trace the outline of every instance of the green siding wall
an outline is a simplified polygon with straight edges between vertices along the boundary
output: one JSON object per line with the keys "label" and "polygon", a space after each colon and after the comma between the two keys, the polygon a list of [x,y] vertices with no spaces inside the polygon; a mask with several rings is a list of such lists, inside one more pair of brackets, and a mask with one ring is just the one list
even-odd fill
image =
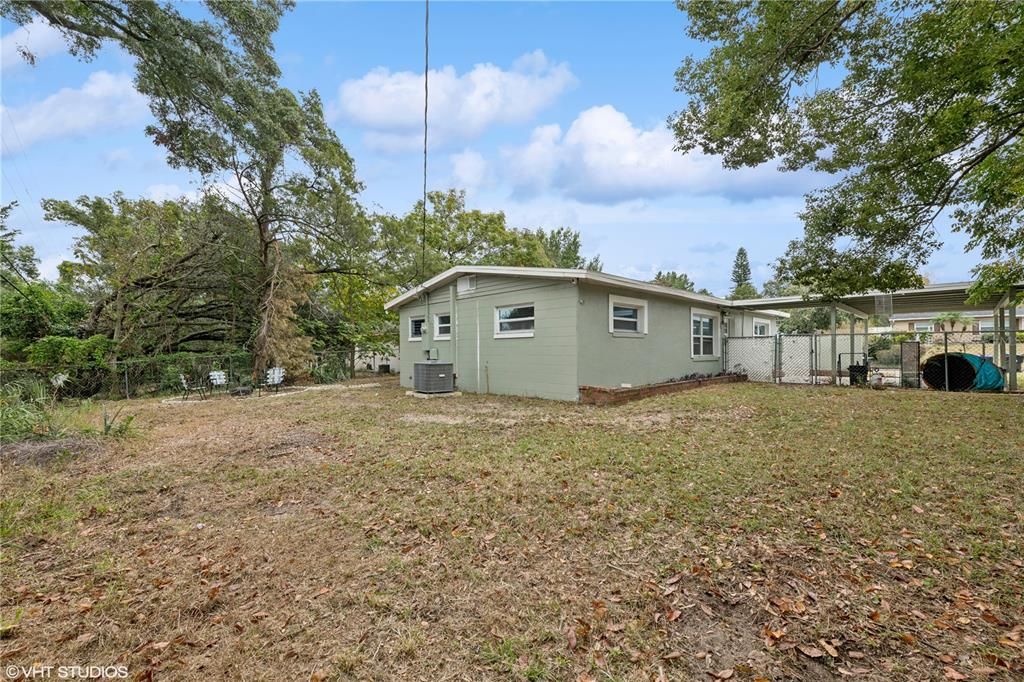
{"label": "green siding wall", "polygon": [[[719,328],[719,357],[705,360],[691,358],[691,306],[687,302],[628,291],[583,284],[579,286],[581,303],[577,315],[577,325],[579,352],[579,380],[582,385],[616,387],[624,384],[639,385],[657,382],[693,373],[716,373],[721,370],[721,349]],[[609,333],[608,315],[610,294],[646,300],[648,308],[648,333],[639,337]],[[699,309],[714,309],[711,305],[698,305]]]}
{"label": "green siding wall", "polygon": [[[533,280],[505,277],[478,275],[476,289],[458,294],[452,322],[454,342],[434,339],[433,314],[451,311],[449,286],[437,290],[400,309],[401,385],[412,388],[413,363],[424,360],[426,349],[437,348],[438,360],[455,362],[458,389],[463,391],[528,396],[565,400],[578,400],[576,325],[577,296],[575,283],[555,280]],[[530,303],[535,307],[535,328],[533,338],[494,338],[495,307]],[[429,323],[421,342],[408,341],[409,318],[426,315]]]}

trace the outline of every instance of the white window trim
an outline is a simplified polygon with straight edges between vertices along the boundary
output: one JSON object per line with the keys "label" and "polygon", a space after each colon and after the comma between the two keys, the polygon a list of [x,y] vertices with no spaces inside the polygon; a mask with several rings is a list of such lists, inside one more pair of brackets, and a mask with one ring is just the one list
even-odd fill
{"label": "white window trim", "polygon": [[[688,339],[691,359],[704,360],[716,359],[720,357],[721,321],[721,316],[719,312],[712,310],[695,308],[691,308],[691,312]],[[712,323],[713,355],[697,354],[693,353],[693,322],[696,317],[711,317]]]}
{"label": "white window trim", "polygon": [[[423,315],[409,316],[408,339],[409,342],[418,342],[422,341],[426,325],[426,319]],[[416,320],[422,320],[421,330],[421,334],[419,337],[413,336],[413,322]]]}
{"label": "white window trim", "polygon": [[758,324],[762,324],[766,325],[768,329],[768,333],[762,336],[769,337],[772,335],[771,330],[771,320],[767,319],[759,318],[753,318],[752,336],[760,336],[756,334],[756,328]]}
{"label": "white window trim", "polygon": [[[435,333],[433,337],[434,340],[451,340],[451,332],[450,334],[452,319],[450,312],[441,312],[433,314],[433,329]],[[443,335],[440,331],[442,325],[439,319],[442,316],[449,316],[449,322],[447,326],[449,327],[449,333]]]}
{"label": "white window trim", "polygon": [[[647,300],[614,295],[610,294],[608,305],[608,331],[614,335],[624,335],[629,336],[646,335],[648,332],[648,304]],[[614,329],[614,308],[615,304],[638,308],[640,312],[637,331],[621,330]]]}
{"label": "white window trim", "polygon": [[494,339],[515,338],[533,338],[535,330],[500,331],[500,325],[499,310],[505,308],[534,307],[534,316],[529,318],[515,318],[505,321],[515,321],[532,320],[536,325],[536,310],[534,302],[525,302],[521,303],[509,304],[495,306],[494,311]]}
{"label": "white window trim", "polygon": [[[913,331],[916,333],[929,333],[934,331],[934,323],[928,322],[914,322],[913,325]],[[919,329],[918,326],[925,326],[925,329]]]}

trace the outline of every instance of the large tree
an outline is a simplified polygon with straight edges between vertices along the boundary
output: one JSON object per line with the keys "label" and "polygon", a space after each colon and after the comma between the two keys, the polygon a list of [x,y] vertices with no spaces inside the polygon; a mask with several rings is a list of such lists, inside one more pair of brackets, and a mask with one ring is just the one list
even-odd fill
{"label": "large tree", "polygon": [[752,276],[751,269],[747,252],[744,247],[740,247],[737,251],[732,269],[731,278],[733,285],[729,297],[736,300],[753,298],[757,298],[757,291],[752,282]]}
{"label": "large tree", "polygon": [[21,24],[39,16],[63,32],[73,53],[88,60],[105,41],[116,43],[136,59],[135,88],[148,97],[155,120],[146,130],[156,143],[166,149],[170,164],[199,171],[210,186],[217,187],[240,208],[228,226],[256,235],[258,260],[258,322],[252,336],[255,374],[271,362],[294,365],[305,352],[294,314],[312,284],[304,276],[309,274],[289,260],[290,245],[297,239],[329,240],[334,236],[307,208],[322,197],[336,194],[350,199],[358,189],[351,159],[325,121],[321,103],[316,91],[297,96],[277,84],[279,71],[272,55],[272,37],[282,13],[291,3],[260,0],[229,2],[210,0],[205,3],[206,16],[194,19],[180,15],[174,3],[112,1],[106,2],[73,1],[56,3],[27,0],[2,0],[3,15]]}
{"label": "large tree", "polygon": [[418,201],[410,212],[400,217],[382,216],[382,238],[396,281],[404,286],[416,284],[456,265],[496,265],[549,267],[554,265],[541,239],[534,232],[507,227],[505,213],[466,208],[464,191],[451,190],[428,192],[428,207],[424,218],[423,201]]}
{"label": "large tree", "polygon": [[1024,89],[1021,47],[1024,43],[1024,3],[941,0],[797,0],[786,2],[680,0],[679,5],[689,16],[688,35],[711,44],[706,56],[686,58],[677,73],[677,86],[690,100],[671,120],[680,150],[698,149],[721,156],[727,167],[752,166],[779,158],[785,170],[809,169],[835,175],[835,183],[808,196],[804,213],[805,237],[791,245],[784,264],[788,277],[828,297],[875,288],[889,289],[920,284],[918,269],[941,243],[935,224],[950,220],[953,229],[968,234],[967,248],[979,252],[977,296],[1024,280],[1024,190],[1019,182],[1024,173]]}
{"label": "large tree", "polygon": [[233,347],[245,344],[254,322],[256,279],[255,239],[248,232],[229,229],[235,209],[208,195],[202,202],[133,200],[116,193],[110,198],[84,196],[75,201],[43,200],[46,219],[71,225],[83,231],[74,244],[74,260],[61,264],[61,284],[70,287],[89,303],[89,314],[82,319],[79,335],[101,334],[113,340],[113,351],[120,357],[167,352]]}

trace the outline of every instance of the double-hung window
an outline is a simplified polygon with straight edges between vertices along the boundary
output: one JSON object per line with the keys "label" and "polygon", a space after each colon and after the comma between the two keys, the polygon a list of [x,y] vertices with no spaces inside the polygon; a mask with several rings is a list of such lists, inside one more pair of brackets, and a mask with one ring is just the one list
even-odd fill
{"label": "double-hung window", "polygon": [[646,334],[648,330],[648,308],[646,300],[609,295],[609,332],[613,334],[628,335],[639,335]]}
{"label": "double-hung window", "polygon": [[451,337],[451,317],[449,313],[434,314],[434,340],[449,340]]}
{"label": "double-hung window", "polygon": [[753,336],[758,337],[765,337],[771,335],[770,321],[755,318],[753,325]]}
{"label": "double-hung window", "polygon": [[691,351],[693,358],[709,358],[717,356],[717,346],[716,335],[719,329],[718,315],[711,311],[695,309],[691,312],[691,338],[692,342]]}
{"label": "double-hung window", "polygon": [[422,340],[425,321],[425,318],[421,317],[411,317],[409,320],[409,341],[420,341]]}
{"label": "double-hung window", "polygon": [[525,303],[516,305],[495,307],[494,338],[525,338],[534,336],[535,315],[534,314],[534,303]]}

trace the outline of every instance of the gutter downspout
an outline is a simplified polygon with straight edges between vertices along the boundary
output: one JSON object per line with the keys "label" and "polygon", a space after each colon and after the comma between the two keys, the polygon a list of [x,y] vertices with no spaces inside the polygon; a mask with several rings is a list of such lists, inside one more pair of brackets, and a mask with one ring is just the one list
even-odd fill
{"label": "gutter downspout", "polygon": [[429,343],[425,343],[423,348],[421,350],[425,356],[423,360],[430,360],[430,346],[434,343],[433,339],[434,335],[433,327],[433,323],[430,310],[430,292],[424,292],[425,307],[424,320],[424,326],[429,332],[423,335],[425,342],[429,339]]}
{"label": "gutter downspout", "polygon": [[455,284],[451,284],[449,288],[450,310],[450,345],[453,368],[453,372],[456,382],[458,381],[458,326],[458,314],[456,296],[456,288]]}

